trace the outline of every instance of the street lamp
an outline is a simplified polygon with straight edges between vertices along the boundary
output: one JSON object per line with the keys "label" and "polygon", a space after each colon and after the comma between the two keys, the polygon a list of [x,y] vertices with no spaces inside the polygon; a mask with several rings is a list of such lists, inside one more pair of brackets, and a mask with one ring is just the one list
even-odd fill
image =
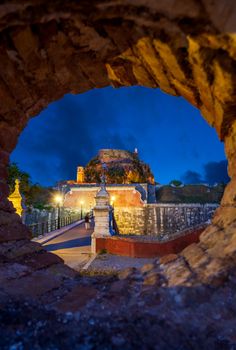
{"label": "street lamp", "polygon": [[81,209],[81,216],[80,214],[81,218],[82,220],[83,212],[83,207],[84,201],[80,201]]}
{"label": "street lamp", "polygon": [[57,229],[60,229],[60,208],[63,202],[63,198],[62,195],[58,194],[54,197],[54,200],[57,205],[58,213]]}

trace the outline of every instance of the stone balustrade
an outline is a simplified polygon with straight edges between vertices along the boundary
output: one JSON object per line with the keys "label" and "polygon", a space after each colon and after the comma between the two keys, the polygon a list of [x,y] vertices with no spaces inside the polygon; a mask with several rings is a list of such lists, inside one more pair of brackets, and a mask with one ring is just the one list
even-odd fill
{"label": "stone balustrade", "polygon": [[171,237],[177,233],[189,228],[196,226],[203,223],[209,222],[219,204],[148,204],[143,207],[133,208],[116,207],[114,213],[115,218],[120,234],[152,235],[157,236],[161,239]]}

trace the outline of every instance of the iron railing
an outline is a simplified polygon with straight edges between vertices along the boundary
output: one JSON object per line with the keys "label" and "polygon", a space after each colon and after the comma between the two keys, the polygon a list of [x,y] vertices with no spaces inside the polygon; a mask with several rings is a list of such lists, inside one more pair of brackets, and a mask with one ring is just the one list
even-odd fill
{"label": "iron railing", "polygon": [[110,207],[109,214],[109,230],[111,235],[119,234],[119,230],[117,225],[114,213],[114,209],[111,205]]}
{"label": "iron railing", "polygon": [[170,238],[176,234],[181,233],[181,232],[201,225],[210,223],[215,211],[219,205],[214,203],[200,204],[196,203],[190,204],[182,204],[170,203],[166,204],[162,203],[156,203],[154,204],[147,204],[142,207],[137,207],[129,208],[116,206],[114,211],[115,219],[114,221],[119,228],[114,230],[122,234],[141,235],[154,236],[160,239]]}
{"label": "iron railing", "polygon": [[216,204],[204,204],[206,205],[198,204],[178,204],[180,205],[168,204],[164,205],[162,204],[158,204],[155,209],[156,213],[156,219],[157,235],[164,236],[174,234],[179,232],[199,225],[205,223],[210,222],[216,209],[219,206]]}
{"label": "iron railing", "polygon": [[78,214],[73,214],[66,216],[64,216],[51,220],[40,222],[27,225],[32,233],[32,237],[37,237],[42,236],[45,234],[61,228],[69,225],[84,218],[84,216],[82,216],[82,218],[80,213]]}

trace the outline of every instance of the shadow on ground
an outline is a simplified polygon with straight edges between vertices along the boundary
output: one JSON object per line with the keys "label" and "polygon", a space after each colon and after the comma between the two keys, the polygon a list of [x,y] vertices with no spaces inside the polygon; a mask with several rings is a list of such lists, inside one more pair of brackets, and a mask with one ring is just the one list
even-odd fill
{"label": "shadow on ground", "polygon": [[71,248],[88,246],[91,245],[91,237],[83,237],[81,238],[74,239],[67,241],[67,240],[65,241],[52,244],[45,245],[44,248],[48,251],[55,251],[55,250]]}

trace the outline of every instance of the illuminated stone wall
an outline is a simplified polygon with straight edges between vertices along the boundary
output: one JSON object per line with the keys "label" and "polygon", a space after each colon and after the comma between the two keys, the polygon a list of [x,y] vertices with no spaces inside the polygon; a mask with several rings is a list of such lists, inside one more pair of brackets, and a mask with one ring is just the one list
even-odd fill
{"label": "illuminated stone wall", "polygon": [[[95,198],[96,194],[100,188],[99,186],[93,186],[89,186],[74,187],[72,186],[70,191],[65,195],[64,207],[73,209],[77,210],[81,210],[81,204],[84,211],[89,211],[94,207],[95,203]],[[146,199],[142,199],[142,194],[133,186],[122,185],[120,186],[107,186],[107,190],[110,196],[110,202],[114,207],[119,206],[126,208],[131,207],[142,207]],[[142,187],[143,197],[146,189]]]}

